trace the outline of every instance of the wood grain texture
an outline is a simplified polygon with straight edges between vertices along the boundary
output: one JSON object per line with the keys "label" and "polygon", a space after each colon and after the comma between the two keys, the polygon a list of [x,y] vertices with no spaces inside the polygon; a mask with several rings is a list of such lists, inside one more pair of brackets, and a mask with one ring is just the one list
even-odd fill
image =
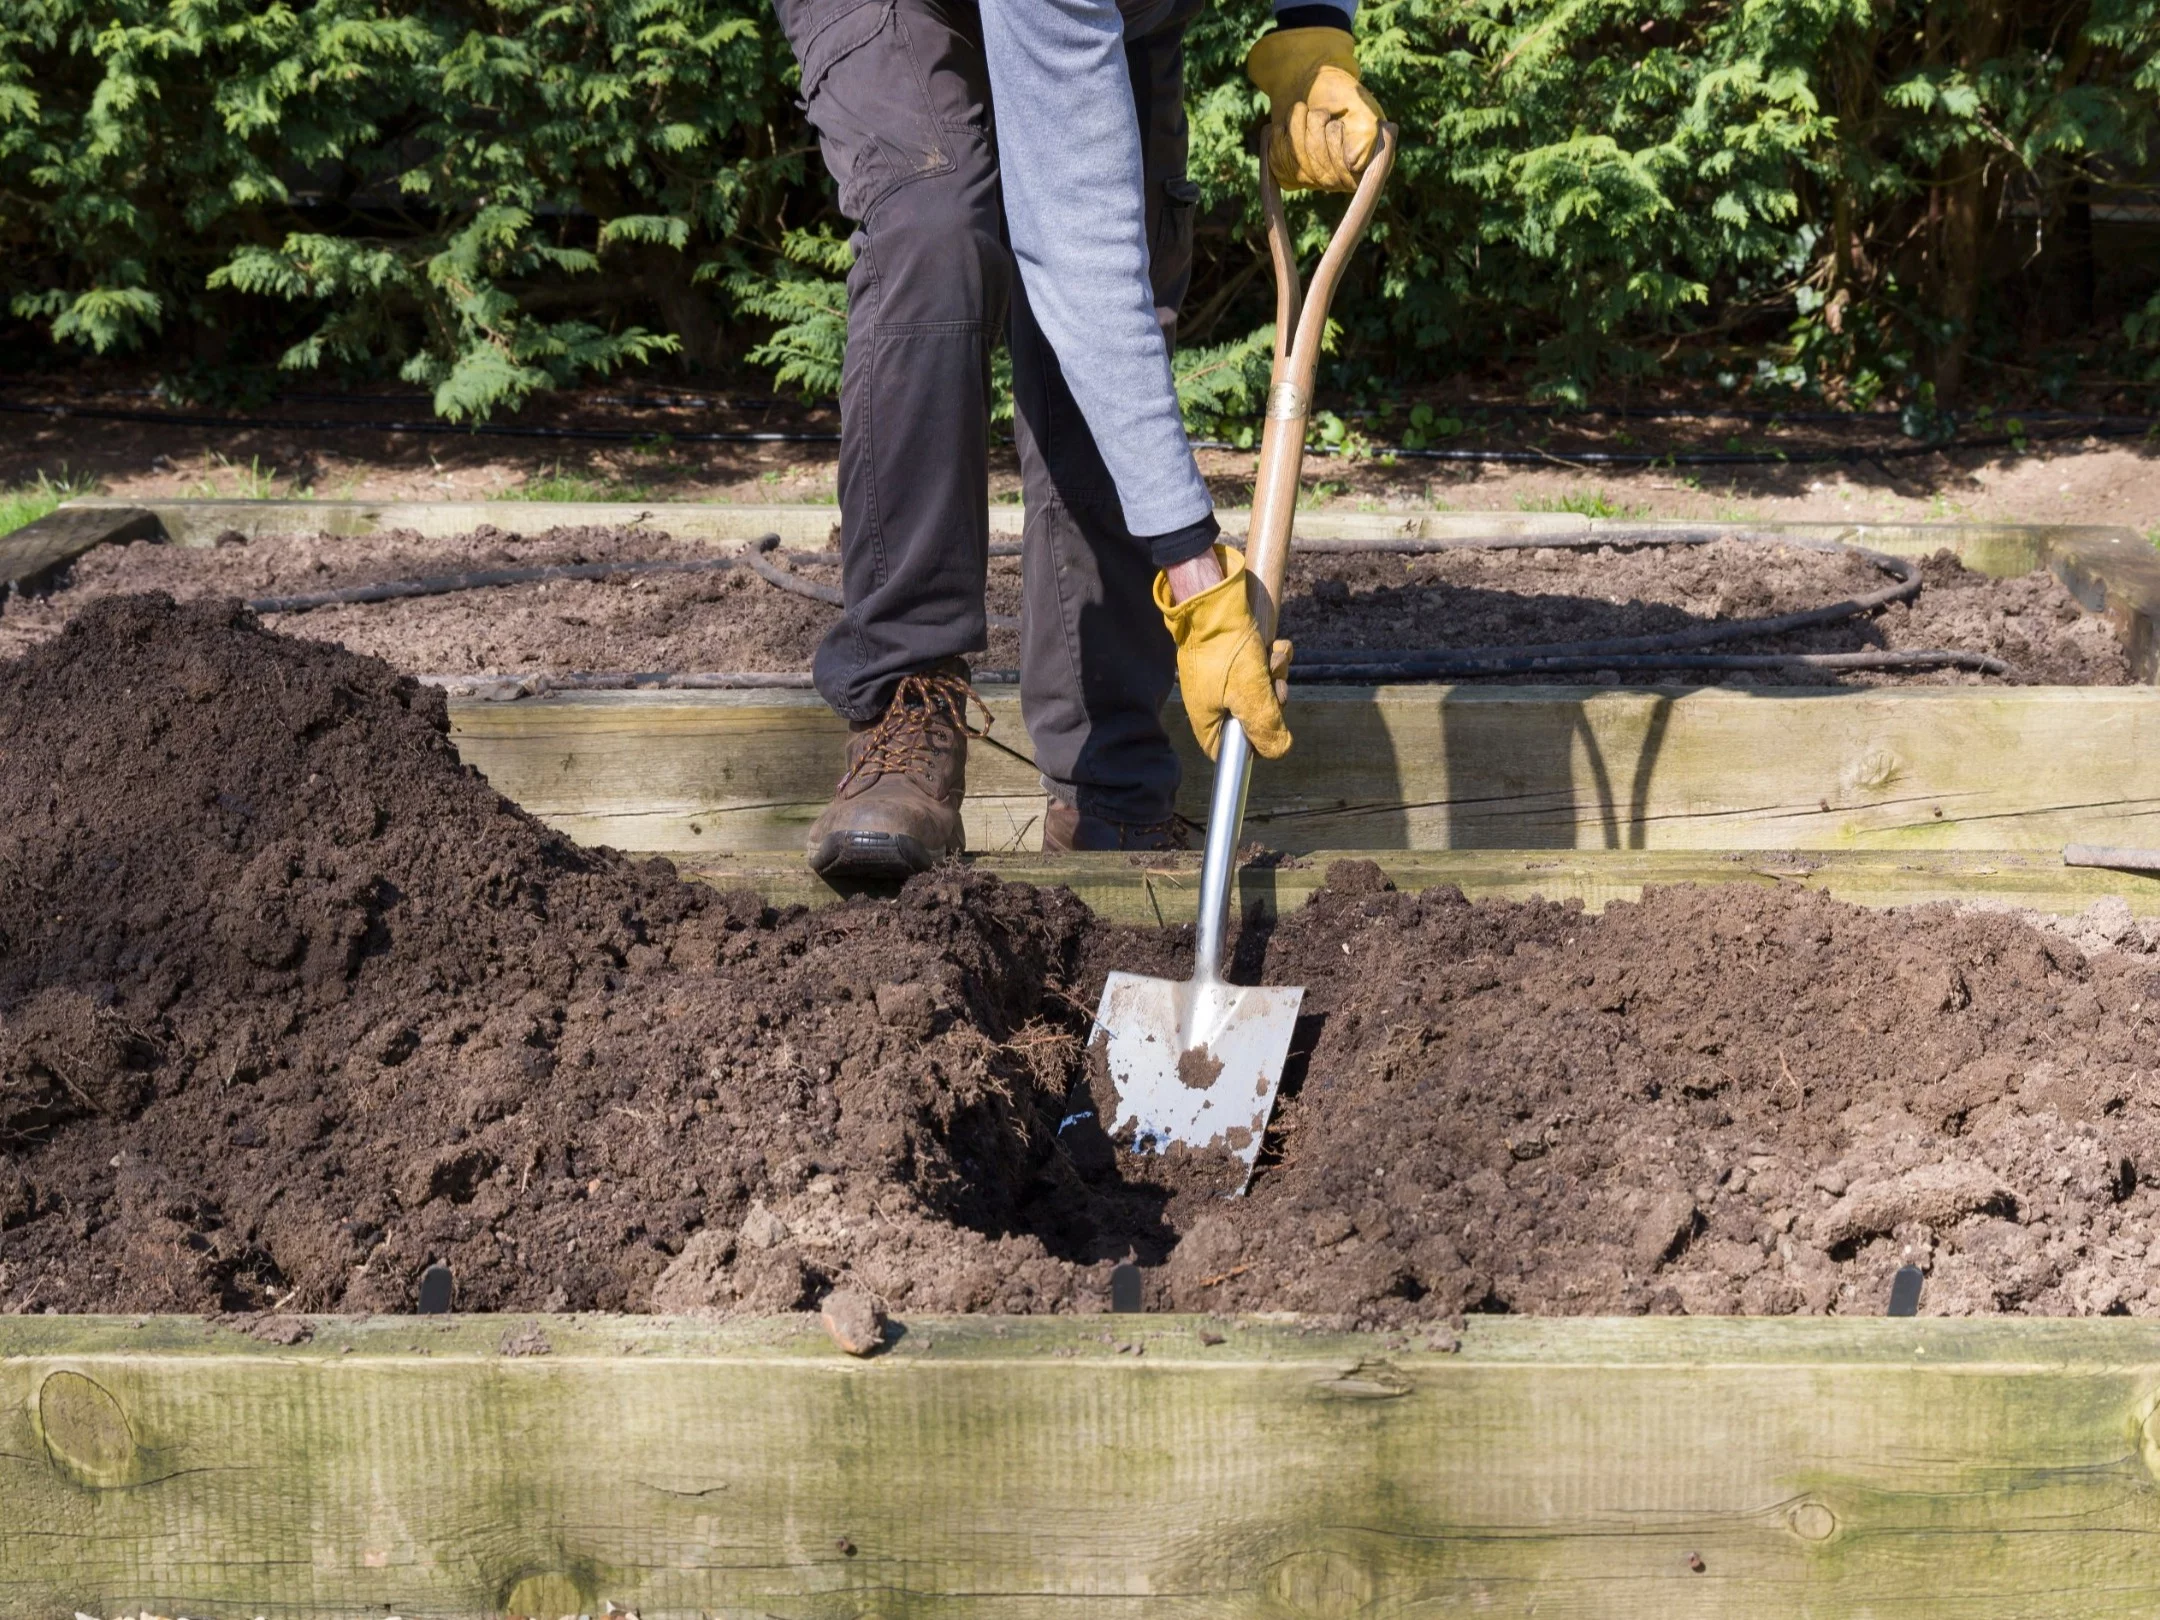
{"label": "wood grain texture", "polygon": [[0,536],[0,600],[10,587],[27,592],[43,586],[67,563],[100,544],[158,537],[163,530],[153,511],[131,503],[111,503],[88,508],[67,504],[39,519]]}
{"label": "wood grain texture", "polygon": [[1101,1317],[1074,1321],[913,1320],[891,1351],[864,1363],[841,1355],[810,1321],[718,1327],[634,1319],[541,1319],[549,1355],[501,1355],[519,1320],[318,1322],[312,1343],[276,1348],[200,1322],[9,1319],[0,1332],[0,1611],[26,1618],[149,1608],[167,1614],[484,1616],[518,1603],[596,1615],[610,1601],[657,1620],[679,1617],[1071,1617],[1438,1617],[1485,1613],[1608,1619],[1892,1615],[1931,1619],[2149,1615],[2160,1601],[2152,1412],[2160,1394],[2160,1331],[2127,1321],[1473,1320],[1457,1353],[1282,1324],[1216,1323]]}
{"label": "wood grain texture", "polygon": [[[228,528],[252,537],[293,532],[363,533],[398,527],[432,537],[455,537],[485,523],[527,533],[562,525],[651,525],[677,535],[738,541],[777,531],[789,545],[829,545],[838,534],[839,508],[830,504],[778,504],[462,501],[433,502],[153,500],[148,503],[178,545],[207,545]],[[1984,573],[2015,574],[2043,566],[2052,537],[2083,532],[2058,526],[1982,524],[1870,524],[1848,523],[1715,524],[1591,518],[1565,513],[1319,510],[1297,514],[1294,532],[1300,541],[1600,535],[1618,542],[1647,533],[1733,534],[1851,542],[1904,555],[1925,555],[1945,548]],[[1022,507],[1000,503],[988,507],[990,532],[1006,539],[1020,534]],[[1216,514],[1229,534],[1243,535],[1250,514],[1241,508],[1222,508]],[[83,510],[124,504],[93,496],[70,504]]]}
{"label": "wood grain texture", "polygon": [[2105,615],[2127,654],[2136,677],[2149,684],[2160,684],[2160,551],[2142,535],[2131,529],[2065,528],[2051,531],[2046,542],[2049,567],[2087,608]]}
{"label": "wood grain texture", "polygon": [[[1256,770],[1247,819],[1250,835],[1281,851],[1384,849],[2059,850],[2065,843],[2160,844],[2160,693],[2148,688],[1912,688],[1875,691],[1405,686],[1294,690],[1287,717],[1302,746]],[[567,694],[512,703],[452,701],[453,733],[464,756],[508,796],[585,842],[672,853],[795,851],[843,768],[844,727],[810,692]],[[970,751],[968,834],[972,850],[1017,853],[1039,847],[1042,798],[1033,770],[1020,760],[977,743]],[[1173,702],[1167,723],[1187,766],[1181,811],[1201,818],[1209,775]],[[1016,696],[992,689],[993,735],[1025,749]]]}
{"label": "wood grain texture", "polygon": [[[1398,889],[1408,892],[1452,883],[1472,899],[1579,901],[1592,913],[1615,901],[1636,899],[1650,885],[1737,883],[1823,893],[1856,904],[1887,908],[1949,901],[1980,902],[2072,916],[2109,897],[2121,897],[2136,916],[2160,916],[2160,853],[2153,872],[2072,869],[2045,852],[1880,852],[1474,851],[1331,851],[1243,866],[1238,871],[1232,901],[1240,916],[1274,917],[1298,908],[1323,884],[1329,863],[1345,856],[1374,859]],[[1198,853],[1141,860],[1117,854],[979,856],[968,863],[1007,882],[1070,887],[1099,915],[1118,923],[1173,927],[1191,924],[1197,915]],[[721,887],[755,889],[774,905],[834,903],[845,897],[792,856],[746,859],[683,854],[675,858],[683,874]]]}
{"label": "wood grain texture", "polygon": [[[788,545],[823,546],[834,543],[840,519],[836,504],[776,504],[464,501],[436,502],[154,500],[149,503],[177,545],[210,545],[223,530],[235,529],[251,537],[296,533],[359,534],[397,527],[440,539],[467,533],[483,523],[531,534],[550,527],[578,525],[631,526],[646,524],[679,536],[738,542],[776,531]],[[1296,533],[1310,538],[1423,538],[1453,535],[1564,535],[1588,533],[1592,520],[1566,513],[1321,513],[1299,514]],[[990,531],[1001,538],[1017,538],[1024,518],[1021,506],[1001,503],[988,507]],[[1227,508],[1221,514],[1229,531],[1242,534],[1247,513]],[[107,498],[90,497],[71,504],[89,509],[118,505]]]}

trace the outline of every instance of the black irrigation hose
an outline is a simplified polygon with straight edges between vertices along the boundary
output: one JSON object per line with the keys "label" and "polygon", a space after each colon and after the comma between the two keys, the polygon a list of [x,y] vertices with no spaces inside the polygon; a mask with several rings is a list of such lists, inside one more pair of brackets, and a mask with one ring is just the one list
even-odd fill
{"label": "black irrigation hose", "polygon": [[365,584],[309,594],[251,599],[245,605],[252,611],[265,614],[298,613],[325,606],[374,603],[442,595],[463,591],[555,580],[596,580],[620,574],[696,573],[726,570],[738,565],[734,556],[679,560],[633,560],[486,570],[453,575]]}
{"label": "black irrigation hose", "polygon": [[743,556],[747,566],[760,577],[781,590],[835,607],[845,607],[845,598],[841,589],[804,579],[767,560],[765,554],[779,554],[780,539],[775,535],[767,535],[756,542]]}
{"label": "black irrigation hose", "polygon": [[[1308,649],[1294,670],[1300,681],[1404,680],[1612,670],[1680,670],[1961,668],[1999,676],[2011,673],[2009,664],[1988,655],[1949,650],[1776,654],[1700,654],[1701,647],[1844,622],[1917,597],[1923,585],[1920,569],[1906,558],[1833,541],[1790,537],[1760,541],[1825,552],[1852,551],[1892,577],[1892,583],[1880,590],[1817,608],[1761,618],[1718,622],[1669,633],[1564,643],[1453,649]],[[768,559],[778,557],[818,564],[838,563],[838,552],[786,553],[777,534],[766,534],[740,553],[696,560],[633,560],[492,570],[355,586],[306,595],[258,598],[246,604],[257,613],[295,613],[323,606],[383,602],[550,580],[594,580],[621,574],[708,572],[744,565],[776,588],[831,606],[845,606],[841,589],[802,578]],[[1314,543],[1323,554],[1426,553],[1462,549],[1583,549],[1608,547],[1705,545],[1727,532],[1711,525],[1671,531],[1623,530],[1589,535],[1430,539],[1334,540]],[[581,672],[563,676],[441,677],[441,684],[469,679],[481,695],[523,696],[551,690],[706,689],[808,686],[810,677],[734,672]],[[1017,629],[1020,621],[1005,615],[985,615],[991,629]],[[1021,548],[1003,544],[990,548],[993,555],[1016,555]],[[993,682],[1010,672],[983,671],[975,678]]]}
{"label": "black irrigation hose", "polygon": [[[840,442],[838,432],[689,430],[660,432],[644,429],[483,423],[457,424],[427,419],[262,418],[139,410],[112,406],[76,406],[0,401],[0,413],[214,428],[323,432],[358,431],[439,436],[471,436],[621,443],[647,442],[663,437],[674,443],[827,444]],[[1862,464],[1986,449],[2069,442],[2082,437],[2143,438],[2155,431],[2146,425],[2103,425],[2048,436],[1996,434],[1970,439],[1914,444],[1803,448],[1771,452],[1685,451],[1652,452],[1445,447],[1372,446],[1369,455],[1445,462],[1610,467]],[[1219,440],[1195,440],[1195,448],[1228,451],[1253,448]],[[1346,455],[1341,446],[1311,446],[1305,454],[1320,457]]]}
{"label": "black irrigation hose", "polygon": [[1922,582],[1919,567],[1907,560],[1856,546],[1848,548],[1892,576],[1894,583],[1884,589],[1821,607],[1755,619],[1723,621],[1668,633],[1566,643],[1374,653],[1345,649],[1311,650],[1304,655],[1310,664],[1341,665],[1365,659],[1383,659],[1407,673],[1415,671],[1452,675],[1522,673],[1524,666],[1541,669],[1564,665],[1575,668],[1636,667],[1719,667],[1682,665],[1613,664],[1610,659],[1687,651],[1720,643],[1786,633],[1861,617],[1918,596]]}
{"label": "black irrigation hose", "polygon": [[[1854,464],[1876,463],[1988,449],[2065,443],[2081,438],[2144,439],[2152,434],[2150,427],[2101,427],[2059,434],[2014,436],[2006,433],[1939,442],[1874,446],[1797,448],[1787,451],[1679,451],[1657,452],[1483,448],[1411,448],[1376,444],[1358,453],[1373,456],[1461,463],[1598,467],[1752,466]],[[1195,440],[1195,448],[1230,451],[1245,448],[1220,440]],[[1340,446],[1308,446],[1305,455],[1326,457],[1348,454]]]}
{"label": "black irrigation hose", "polygon": [[[1900,409],[1772,408],[1744,405],[1597,404],[1578,406],[1550,403],[1475,400],[1447,406],[1449,414],[1543,417],[1554,420],[1584,417],[1654,420],[1752,421],[1900,425],[1906,414]],[[599,393],[590,397],[603,404],[636,408],[770,411],[785,402],[770,396],[731,396],[721,392],[647,382],[624,394]],[[1984,417],[1968,412],[1941,413],[1951,423],[2014,419],[2022,423],[2072,423],[2160,432],[2160,418],[2119,412],[2050,409],[1989,411]],[[356,394],[335,390],[278,390],[269,400],[341,405],[351,408],[432,404],[433,394],[421,391]],[[163,399],[163,391],[149,388],[101,389],[107,397]],[[1348,420],[1370,420],[1382,416],[1378,408],[1354,407],[1338,413]]]}
{"label": "black irrigation hose", "polygon": [[[1902,410],[1772,409],[1749,406],[1594,405],[1577,407],[1519,402],[1468,402],[1453,404],[1435,413],[1471,417],[1479,414],[1542,417],[1557,420],[1586,417],[1656,420],[1742,420],[1772,422],[1809,422],[1898,426],[1905,416]],[[1987,420],[2060,423],[2091,423],[2120,426],[2136,423],[2140,430],[2160,430],[2160,418],[2129,413],[2048,409],[1991,411]],[[1372,419],[1379,412],[1364,407],[1340,412],[1347,419]],[[1981,420],[1970,413],[1944,413],[1947,420],[1973,422]]]}
{"label": "black irrigation hose", "polygon": [[1609,670],[1824,670],[1831,671],[1960,668],[1998,676],[2012,673],[2010,664],[1989,655],[1949,650],[1912,650],[1795,654],[1731,654],[1669,653],[1587,657],[1491,659],[1472,655],[1456,660],[1441,650],[1394,657],[1383,654],[1360,660],[1347,653],[1330,653],[1296,661],[1292,673],[1300,681],[1343,682],[1403,681],[1474,675],[1586,673]]}
{"label": "black irrigation hose", "polygon": [[[845,600],[841,589],[804,579],[766,560],[766,555],[782,555],[778,536],[768,535],[755,544],[754,548],[744,554],[744,561],[760,577],[781,590],[836,607],[844,607]],[[1021,621],[1013,616],[986,613],[985,620],[988,629],[1018,631]],[[811,553],[803,556],[801,560],[816,562],[838,561],[838,553]],[[991,547],[992,555],[998,554],[1002,548]],[[1017,555],[1018,547],[1010,551]]]}
{"label": "black irrigation hose", "polygon": [[[1952,650],[1925,650],[1776,654],[1703,654],[1692,649],[1843,622],[1916,597],[1923,586],[1918,566],[1894,555],[1830,541],[1790,537],[1774,542],[1804,549],[1855,552],[1893,578],[1882,590],[1813,609],[1749,620],[1728,621],[1665,634],[1535,646],[1371,652],[1355,649],[1308,650],[1294,662],[1293,677],[1300,682],[1360,681],[1632,670],[1815,670],[1832,671],[1955,668],[1999,676],[2013,673],[2010,664],[1989,655]],[[1420,554],[1463,549],[1575,549],[1708,544],[1731,533],[1716,525],[1672,531],[1641,529],[1613,530],[1591,535],[1424,539],[1333,540],[1313,543],[1306,549],[1330,553]],[[839,589],[807,581],[753,553],[745,559],[760,576],[782,589],[836,606],[844,602]],[[837,565],[839,552],[785,553],[792,562]],[[766,537],[756,551],[781,556],[777,537]],[[1017,620],[992,615],[991,628],[1018,628]],[[993,546],[992,555],[1018,555],[1018,546]]]}
{"label": "black irrigation hose", "polygon": [[838,443],[838,432],[665,431],[488,423],[459,424],[427,419],[258,418],[140,410],[107,406],[69,406],[0,401],[0,413],[197,427],[300,431],[362,431],[437,436],[473,436],[575,441],[638,443],[663,437],[676,443]]}

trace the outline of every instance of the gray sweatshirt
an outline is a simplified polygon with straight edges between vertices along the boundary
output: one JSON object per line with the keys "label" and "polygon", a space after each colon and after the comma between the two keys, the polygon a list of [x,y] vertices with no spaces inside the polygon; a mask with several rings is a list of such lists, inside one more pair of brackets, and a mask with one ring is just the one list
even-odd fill
{"label": "gray sweatshirt", "polygon": [[[1035,319],[1049,342],[1115,483],[1129,531],[1147,539],[1206,529],[1213,508],[1181,420],[1149,280],[1140,136],[1124,52],[1124,27],[1117,0],[983,0],[983,34],[997,122],[1002,184],[1011,244]],[[1276,11],[1308,11],[1312,0],[1276,0]],[[1356,1],[1338,5],[1347,28]],[[1171,549],[1197,555],[1198,546],[1174,545]]]}

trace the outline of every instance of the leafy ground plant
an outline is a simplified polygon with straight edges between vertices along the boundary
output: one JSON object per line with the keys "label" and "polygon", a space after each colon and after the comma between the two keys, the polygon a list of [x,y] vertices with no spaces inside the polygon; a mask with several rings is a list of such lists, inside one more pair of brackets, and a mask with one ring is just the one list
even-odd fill
{"label": "leafy ground plant", "polygon": [[32,483],[0,487],[0,534],[11,532],[47,515],[67,500],[98,492],[95,481],[73,479],[63,472],[56,480],[41,472]]}

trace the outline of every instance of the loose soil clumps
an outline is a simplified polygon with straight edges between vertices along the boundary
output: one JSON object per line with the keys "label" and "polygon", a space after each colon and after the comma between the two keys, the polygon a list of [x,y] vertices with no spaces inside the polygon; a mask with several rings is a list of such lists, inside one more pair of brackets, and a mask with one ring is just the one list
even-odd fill
{"label": "loose soil clumps", "polygon": [[509,805],[455,758],[440,697],[370,658],[263,630],[231,605],[148,597],[95,602],[47,645],[0,669],[0,1308],[12,1310],[411,1310],[423,1268],[448,1263],[462,1308],[774,1311],[812,1307],[843,1286],[894,1312],[1103,1310],[1114,1263],[1140,1263],[1150,1309],[1293,1309],[1382,1326],[1478,1311],[1879,1311],[1898,1263],[1930,1270],[1927,1311],[2155,1312],[2146,1256],[2160,1216],[2160,959],[2124,916],[2089,918],[2086,947],[2005,914],[1866,911],[1774,888],[1667,889],[1604,912],[1393,893],[1370,863],[1342,862],[1312,906],[1237,940],[1237,972],[1308,989],[1283,1101],[1250,1196],[1226,1201],[1178,1166],[1117,1151],[1084,1041],[1105,971],[1188,972],[1189,933],[1107,928],[1068,894],[939,869],[892,898],[788,912],[679,881],[666,864],[576,847]]}
{"label": "loose soil clumps", "polygon": [[[1695,546],[1462,550],[1406,556],[1293,553],[1283,629],[1301,648],[1374,651],[1534,644],[1668,633],[1710,621],[1765,617],[1829,604],[1882,588],[1886,577],[1858,555],[1730,540]],[[279,616],[280,629],[378,656],[413,674],[558,673],[573,671],[804,671],[837,610],[738,571],[546,582]],[[531,537],[487,527],[448,541],[404,533],[275,537],[205,549],[145,542],[98,548],[75,563],[66,588],[48,598],[10,604],[0,622],[0,654],[35,644],[91,600],[156,589],[185,599],[269,597],[492,568],[711,556],[713,547],[640,527],[555,529]],[[1966,569],[1945,551],[1924,562],[1921,598],[1871,617],[1714,648],[1749,653],[1950,649],[1992,654],[2012,664],[2016,683],[2126,685],[2130,666],[2104,618],[2087,613],[2050,573],[1999,581]],[[1999,679],[1951,669],[1926,672],[1776,670],[1666,676],[1694,684],[1968,684]],[[1020,614],[1020,563],[1002,558],[991,563],[988,603],[992,614]],[[1011,669],[1019,662],[1017,633],[994,629],[979,666]],[[838,569],[803,564],[797,573],[836,588]]]}
{"label": "loose soil clumps", "polygon": [[136,597],[95,603],[52,643],[0,672],[0,1296],[18,1310],[409,1309],[419,1269],[445,1260],[468,1308],[644,1308],[657,1278],[700,1232],[743,1233],[740,1257],[700,1245],[718,1302],[775,1310],[803,1304],[813,1273],[766,1204],[819,1198],[902,1249],[931,1234],[947,1276],[923,1296],[950,1305],[990,1302],[1029,1261],[951,1224],[994,1217],[1003,1188],[1029,1173],[1030,1028],[1088,918],[1070,897],[948,883],[889,904],[811,918],[680,882],[666,865],[580,849],[512,807],[455,758],[440,695],[372,660],[259,629],[232,606]]}

